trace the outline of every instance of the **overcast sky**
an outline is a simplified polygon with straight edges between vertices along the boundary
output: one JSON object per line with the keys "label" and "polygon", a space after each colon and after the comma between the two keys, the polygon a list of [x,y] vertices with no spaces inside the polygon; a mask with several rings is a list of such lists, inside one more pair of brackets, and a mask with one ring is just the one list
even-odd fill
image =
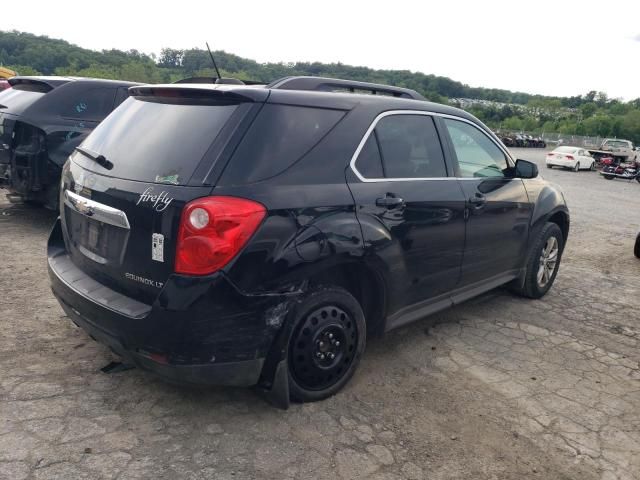
{"label": "overcast sky", "polygon": [[110,0],[106,2],[77,1],[38,1],[25,2],[3,2],[1,13],[0,29],[16,29],[63,39],[90,49],[136,49],[148,53],[158,53],[162,47],[184,48],[203,47],[207,39],[212,47],[260,61],[309,61],[336,62],[380,68],[406,69],[446,76],[470,85],[552,95],[570,96],[597,90],[627,100],[640,97],[640,0],[576,1],[442,1],[434,2],[397,0],[381,2],[371,1],[328,0],[312,2],[283,0],[272,2],[234,1],[182,2]]}

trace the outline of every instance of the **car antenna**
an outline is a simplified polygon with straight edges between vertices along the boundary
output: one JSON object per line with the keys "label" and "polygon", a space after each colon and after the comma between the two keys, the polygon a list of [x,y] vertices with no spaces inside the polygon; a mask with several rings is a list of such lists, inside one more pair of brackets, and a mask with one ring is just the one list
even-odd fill
{"label": "car antenna", "polygon": [[208,44],[208,42],[205,42],[208,52],[210,56],[216,72],[217,76],[220,81],[221,77],[221,76],[216,63],[213,55]]}

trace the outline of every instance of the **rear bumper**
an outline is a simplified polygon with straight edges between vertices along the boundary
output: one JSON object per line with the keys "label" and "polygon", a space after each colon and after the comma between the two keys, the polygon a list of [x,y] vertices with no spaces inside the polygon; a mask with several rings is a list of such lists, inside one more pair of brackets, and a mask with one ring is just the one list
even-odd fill
{"label": "rear bumper", "polygon": [[292,296],[288,295],[246,295],[238,291],[224,275],[219,274],[204,278],[192,278],[181,276],[170,276],[153,305],[146,305],[98,282],[77,268],[69,258],[62,239],[61,225],[58,219],[50,236],[48,248],[48,269],[53,293],[70,319],[97,341],[109,347],[128,362],[171,381],[190,384],[248,386],[257,384],[263,372],[263,366],[274,341],[284,324]]}
{"label": "rear bumper", "polygon": [[138,352],[127,348],[124,340],[106,331],[86,317],[55,293],[60,289],[53,289],[55,295],[66,314],[77,326],[81,328],[94,340],[108,347],[127,362],[141,369],[154,373],[167,380],[184,384],[209,385],[251,386],[257,383],[263,368],[264,359],[257,359],[215,364],[177,365],[160,362]]}
{"label": "rear bumper", "polygon": [[550,159],[552,160],[547,159],[546,162],[547,165],[564,167],[567,168],[572,168],[576,166],[577,161],[564,160],[554,159]]}

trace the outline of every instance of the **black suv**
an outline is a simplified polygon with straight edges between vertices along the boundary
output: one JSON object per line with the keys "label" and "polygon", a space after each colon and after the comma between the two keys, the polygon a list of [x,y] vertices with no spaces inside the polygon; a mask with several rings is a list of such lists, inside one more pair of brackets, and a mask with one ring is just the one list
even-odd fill
{"label": "black suv", "polygon": [[11,88],[0,92],[0,186],[8,187],[11,197],[42,204],[56,210],[61,169],[68,157],[96,126],[128,96],[128,89],[136,83],[111,80],[55,76],[51,77],[14,77],[8,80]]}
{"label": "black suv", "polygon": [[354,373],[368,336],[382,333],[506,284],[526,297],[541,298],[554,282],[569,229],[569,214],[561,191],[538,177],[535,164],[513,159],[494,133],[465,111],[428,102],[414,91],[380,85],[309,77],[291,77],[263,86],[189,84],[133,87],[129,98],[92,132],[65,165],[62,179],[60,216],[49,238],[48,259],[53,292],[70,318],[97,340],[109,346],[131,364],[181,382],[251,386],[257,385],[279,402],[320,400],[340,390]]}

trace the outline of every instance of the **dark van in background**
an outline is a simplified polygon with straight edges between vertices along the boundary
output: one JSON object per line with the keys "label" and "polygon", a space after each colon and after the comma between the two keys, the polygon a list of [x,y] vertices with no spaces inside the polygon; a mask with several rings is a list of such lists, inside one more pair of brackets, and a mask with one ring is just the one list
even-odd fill
{"label": "dark van in background", "polygon": [[60,174],[62,166],[72,152],[103,119],[128,96],[128,88],[137,84],[123,81],[59,77],[18,77],[9,78],[10,88],[0,92],[0,186],[9,189],[9,200],[20,200],[38,203],[53,209],[57,208]]}

